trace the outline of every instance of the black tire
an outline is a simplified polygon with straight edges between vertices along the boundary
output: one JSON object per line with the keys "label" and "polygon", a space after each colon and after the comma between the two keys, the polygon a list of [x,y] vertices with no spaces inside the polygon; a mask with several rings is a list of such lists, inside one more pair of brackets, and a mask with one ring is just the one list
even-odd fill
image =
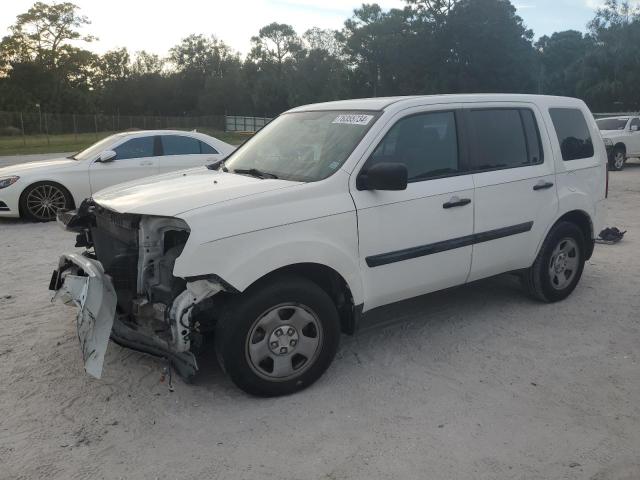
{"label": "black tire", "polygon": [[[216,324],[215,341],[216,355],[222,368],[236,385],[249,394],[266,397],[291,394],[310,386],[326,371],[336,354],[340,338],[340,321],[335,305],[329,295],[316,284],[302,277],[291,275],[284,275],[258,282],[242,294],[232,298]],[[299,347],[304,345],[303,337],[311,342],[318,342],[312,355],[305,356],[296,352],[296,347],[291,347],[290,353],[274,352],[274,344],[294,337],[274,336],[280,328],[278,322],[282,322],[282,330],[299,336]],[[276,361],[287,363],[287,368],[304,362],[288,376],[276,377]],[[314,323],[308,331],[309,337],[302,333],[309,325],[301,329],[294,322],[294,315],[300,315]],[[262,363],[252,356],[251,346],[260,346],[269,348]],[[273,326],[261,328],[262,324],[270,315]],[[294,312],[291,317],[283,319],[282,312],[287,313],[288,309]],[[271,362],[273,373],[268,371]],[[276,344],[275,349],[280,350],[280,346]]]}
{"label": "black tire", "polygon": [[55,220],[57,209],[69,209],[73,208],[73,199],[67,189],[57,183],[44,181],[35,183],[27,187],[20,196],[20,211],[22,216],[29,220],[37,222],[45,222]]}
{"label": "black tire", "polygon": [[[579,282],[584,268],[586,247],[584,235],[581,229],[573,223],[562,221],[553,226],[546,238],[534,263],[522,276],[524,286],[530,295],[539,300],[550,303],[562,300],[571,294]],[[568,269],[559,273],[554,267],[554,254],[561,245],[563,241],[566,248],[571,248],[571,241],[574,246],[575,257],[566,256],[565,258],[575,258],[575,266],[572,270],[572,276],[566,279]],[[562,284],[563,280],[567,284]]]}
{"label": "black tire", "polygon": [[626,161],[626,150],[622,147],[618,146],[614,148],[612,156],[609,162],[609,166],[610,170],[615,171],[620,171],[624,169]]}

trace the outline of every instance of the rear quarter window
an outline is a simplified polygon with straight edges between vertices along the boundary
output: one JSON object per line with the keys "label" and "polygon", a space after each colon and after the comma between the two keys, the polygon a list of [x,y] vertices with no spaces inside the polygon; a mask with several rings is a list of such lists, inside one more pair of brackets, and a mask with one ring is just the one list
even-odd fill
{"label": "rear quarter window", "polygon": [[573,108],[552,108],[549,111],[559,142],[562,155],[564,161],[569,161],[594,157],[594,149],[592,140],[588,126],[584,116],[581,110]]}

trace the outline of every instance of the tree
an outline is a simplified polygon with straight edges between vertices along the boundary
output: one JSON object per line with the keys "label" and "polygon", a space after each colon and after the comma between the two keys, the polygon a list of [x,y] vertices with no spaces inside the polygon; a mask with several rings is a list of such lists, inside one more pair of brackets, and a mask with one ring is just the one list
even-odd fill
{"label": "tree", "polygon": [[337,37],[338,32],[330,29],[322,29],[317,27],[313,27],[305,32],[303,36],[303,42],[305,47],[309,50],[320,50],[326,52],[327,54],[337,58],[341,56],[342,52],[342,46]]}
{"label": "tree", "polygon": [[[22,102],[25,108],[36,103],[40,104],[43,109],[51,111],[63,111],[72,107],[76,100],[82,96],[88,96],[91,85],[91,69],[97,58],[95,54],[70,44],[79,41],[89,42],[93,40],[92,36],[82,35],[79,30],[82,26],[89,24],[88,19],[78,13],[77,5],[67,2],[50,5],[37,1],[27,12],[18,16],[14,25],[9,28],[10,34],[4,37],[0,43],[0,70],[7,77],[5,83],[15,83],[16,91],[22,92]],[[31,72],[30,76],[22,76],[25,71]],[[73,97],[74,102],[62,101]],[[85,97],[83,103],[89,103]],[[73,94],[68,90],[74,90]]]}
{"label": "tree", "polygon": [[81,34],[77,29],[90,23],[86,17],[79,15],[77,6],[69,2],[49,5],[41,2],[36,2],[26,13],[18,15],[16,23],[9,28],[10,35],[4,37],[0,45],[0,51],[4,60],[9,63],[16,62],[37,61],[53,69],[60,63],[60,58],[74,49],[68,42],[80,40],[87,42],[93,41],[94,37]]}
{"label": "tree", "polygon": [[352,18],[347,20],[339,38],[345,43],[345,52],[354,71],[353,78],[359,87],[356,87],[356,95],[369,95],[376,96],[414,92],[421,87],[414,82],[417,77],[415,56],[421,51],[417,41],[417,36],[411,22],[413,13],[410,9],[383,11],[378,4],[365,4],[360,8],[355,10]]}
{"label": "tree", "polygon": [[169,60],[176,68],[179,72],[195,73],[203,76],[212,75],[222,75],[225,62],[234,55],[230,47],[212,35],[208,37],[201,35],[192,34],[184,39],[177,45],[170,50]]}
{"label": "tree", "polygon": [[131,59],[127,49],[123,47],[119,49],[108,51],[99,58],[98,63],[98,72],[97,76],[100,82],[105,83],[121,81],[129,77],[131,73]]}
{"label": "tree", "polygon": [[577,96],[577,89],[582,73],[584,56],[594,46],[590,37],[585,36],[580,32],[572,30],[554,33],[550,36],[542,36],[535,45],[539,57],[540,73],[538,89],[538,93],[571,96]]}
{"label": "tree", "polygon": [[131,68],[133,74],[138,76],[154,74],[160,74],[163,70],[166,61],[158,56],[160,55],[150,53],[143,50],[137,52]]}
{"label": "tree", "polygon": [[535,91],[536,83],[535,53],[532,44],[533,32],[525,27],[521,18],[516,15],[516,10],[509,0],[461,0],[452,9],[446,23],[444,39],[450,52],[447,62],[445,83],[451,92],[526,92]]}
{"label": "tree", "polygon": [[295,54],[299,52],[302,48],[301,42],[294,29],[289,25],[274,22],[261,28],[258,35],[251,38],[253,45],[250,57],[257,61],[268,62],[275,63],[280,69],[286,60],[291,60]]}
{"label": "tree", "polygon": [[631,7],[627,2],[615,0],[607,0],[603,8],[598,9],[594,18],[589,24],[590,34],[593,44],[583,58],[583,70],[576,92],[588,101],[591,107],[603,110],[640,110],[640,93],[637,88],[640,78],[640,60],[635,47],[640,41],[640,18],[638,10]]}

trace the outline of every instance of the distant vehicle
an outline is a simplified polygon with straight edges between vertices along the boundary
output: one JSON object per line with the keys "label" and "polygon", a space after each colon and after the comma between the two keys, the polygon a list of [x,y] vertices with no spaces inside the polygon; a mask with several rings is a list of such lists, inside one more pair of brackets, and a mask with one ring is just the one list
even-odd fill
{"label": "distant vehicle", "polygon": [[183,376],[192,377],[198,369],[198,357],[209,344],[204,337],[213,334],[215,351],[223,369],[239,387],[252,394],[269,396],[293,393],[313,383],[326,370],[336,354],[341,332],[354,333],[362,315],[377,307],[506,272],[518,272],[529,294],[544,302],[560,301],[572,293],[594,248],[594,238],[602,227],[607,184],[606,151],[591,112],[581,100],[546,96],[496,94],[406,97],[347,100],[299,107],[280,115],[220,164],[112,187],[96,194],[75,212],[61,212],[57,217],[87,250],[62,255],[49,286],[65,304],[78,306],[77,328],[87,373],[100,377],[109,338],[121,345],[168,358]]}
{"label": "distant vehicle", "polygon": [[596,122],[600,131],[608,153],[609,165],[610,169],[618,171],[624,168],[626,161],[629,157],[640,157],[640,117],[636,116],[622,116],[620,117],[610,117],[598,119]]}
{"label": "distant vehicle", "polygon": [[205,134],[194,132],[163,130],[152,130],[120,133],[112,135],[69,157],[21,164],[0,168],[0,217],[22,217],[36,221],[54,220],[58,210],[72,209],[97,191],[116,184],[172,171],[207,165],[223,159],[233,151],[235,147]]}

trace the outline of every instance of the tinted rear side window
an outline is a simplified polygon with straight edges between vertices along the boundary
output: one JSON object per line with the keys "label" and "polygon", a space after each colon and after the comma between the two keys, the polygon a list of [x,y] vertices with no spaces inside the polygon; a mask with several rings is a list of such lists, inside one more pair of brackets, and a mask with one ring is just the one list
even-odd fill
{"label": "tinted rear side window", "polygon": [[530,110],[524,109],[493,109],[471,110],[468,117],[474,140],[471,152],[471,163],[472,169],[477,171],[526,166],[543,162],[542,150],[535,118]]}
{"label": "tinted rear side window", "polygon": [[549,110],[559,142],[563,159],[566,161],[594,157],[594,152],[593,144],[587,124],[583,114],[579,109],[563,108],[554,108]]}
{"label": "tinted rear side window", "polygon": [[163,152],[164,155],[179,155],[200,154],[200,142],[196,139],[190,137],[178,135],[163,135],[161,138],[162,142]]}
{"label": "tinted rear side window", "polygon": [[202,154],[218,154],[219,152],[211,146],[210,145],[200,141],[200,149]]}

